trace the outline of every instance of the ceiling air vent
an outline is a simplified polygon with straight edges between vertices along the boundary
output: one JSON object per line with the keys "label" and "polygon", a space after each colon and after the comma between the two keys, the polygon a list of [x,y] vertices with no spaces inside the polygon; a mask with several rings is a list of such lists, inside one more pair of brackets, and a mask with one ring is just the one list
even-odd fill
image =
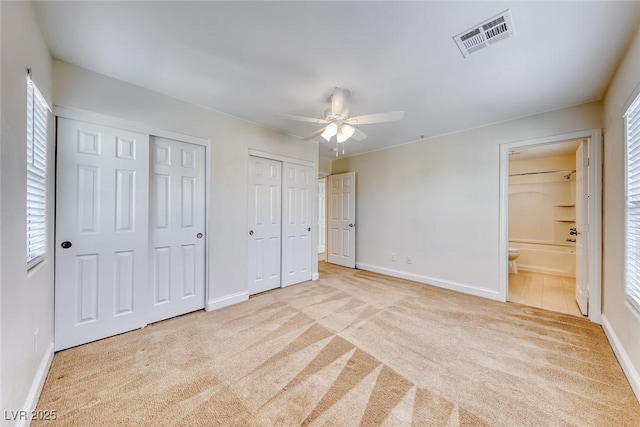
{"label": "ceiling air vent", "polygon": [[510,10],[506,10],[498,15],[487,20],[455,36],[454,40],[465,58],[475,52],[504,39],[515,36],[515,32],[511,15]]}

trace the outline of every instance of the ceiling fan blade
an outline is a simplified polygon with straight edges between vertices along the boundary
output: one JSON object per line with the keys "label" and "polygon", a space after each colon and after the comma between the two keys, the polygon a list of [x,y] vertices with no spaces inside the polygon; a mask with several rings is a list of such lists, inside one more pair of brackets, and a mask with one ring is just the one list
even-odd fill
{"label": "ceiling fan blade", "polygon": [[335,87],[331,99],[332,107],[331,109],[332,115],[345,117],[347,116],[351,93],[349,90],[341,88]]}
{"label": "ceiling fan blade", "polygon": [[357,141],[361,141],[367,138],[367,135],[363,132],[360,130],[356,128],[354,128],[355,130],[354,134],[352,136],[353,139]]}
{"label": "ceiling fan blade", "polygon": [[402,120],[404,115],[403,111],[393,111],[395,112],[390,112],[370,114],[361,116],[353,117],[346,120],[347,123],[357,125],[378,123]]}
{"label": "ceiling fan blade", "polygon": [[277,115],[281,117],[290,120],[294,120],[299,121],[316,123],[320,124],[324,124],[328,123],[328,121],[324,119],[320,119],[308,117],[292,115],[283,114],[279,114]]}
{"label": "ceiling fan blade", "polygon": [[303,138],[302,140],[309,140],[314,138],[318,136],[324,132],[325,128],[321,128],[315,132]]}

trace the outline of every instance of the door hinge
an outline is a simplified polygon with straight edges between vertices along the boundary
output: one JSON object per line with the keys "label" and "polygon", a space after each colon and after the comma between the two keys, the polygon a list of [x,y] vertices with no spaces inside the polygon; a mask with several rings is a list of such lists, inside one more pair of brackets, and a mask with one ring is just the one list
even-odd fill
{"label": "door hinge", "polygon": [[587,167],[590,166],[590,160],[589,156],[586,160],[586,165]]}

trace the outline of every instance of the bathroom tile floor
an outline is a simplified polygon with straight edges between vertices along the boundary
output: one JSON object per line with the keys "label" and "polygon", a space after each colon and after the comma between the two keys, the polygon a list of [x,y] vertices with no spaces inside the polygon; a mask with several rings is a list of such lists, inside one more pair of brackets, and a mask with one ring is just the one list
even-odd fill
{"label": "bathroom tile floor", "polygon": [[519,271],[519,274],[509,274],[509,291],[508,300],[512,302],[528,305],[577,316],[582,316],[575,298],[575,278],[548,274],[524,271]]}

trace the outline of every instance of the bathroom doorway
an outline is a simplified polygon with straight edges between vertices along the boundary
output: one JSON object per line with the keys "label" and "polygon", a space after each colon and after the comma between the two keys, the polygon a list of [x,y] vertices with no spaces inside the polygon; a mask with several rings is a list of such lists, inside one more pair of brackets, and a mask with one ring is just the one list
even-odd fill
{"label": "bathroom doorway", "polygon": [[599,174],[600,144],[599,131],[554,138],[501,145],[501,230],[504,249],[504,300],[578,316],[588,316],[593,320],[600,317],[600,283],[599,279],[600,253]]}
{"label": "bathroom doorway", "polygon": [[544,145],[511,150],[509,154],[509,301],[579,316],[583,314],[576,300],[576,199],[580,197],[577,193],[576,178],[576,151],[580,150],[583,140],[579,139]]}

